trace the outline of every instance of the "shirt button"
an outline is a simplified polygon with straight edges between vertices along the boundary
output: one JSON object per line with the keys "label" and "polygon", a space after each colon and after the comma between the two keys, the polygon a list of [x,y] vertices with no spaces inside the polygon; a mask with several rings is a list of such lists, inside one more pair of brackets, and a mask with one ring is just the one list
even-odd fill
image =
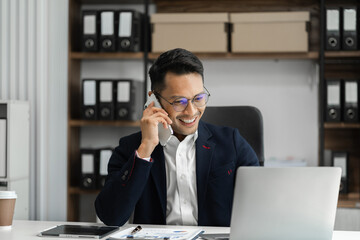
{"label": "shirt button", "polygon": [[183,173],[181,176],[181,180],[184,180],[185,179],[185,175]]}

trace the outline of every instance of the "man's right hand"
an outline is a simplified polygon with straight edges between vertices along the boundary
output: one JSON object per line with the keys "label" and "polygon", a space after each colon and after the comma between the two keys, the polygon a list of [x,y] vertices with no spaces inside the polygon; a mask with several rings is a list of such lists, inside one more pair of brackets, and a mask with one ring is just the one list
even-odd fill
{"label": "man's right hand", "polygon": [[172,124],[172,120],[168,117],[168,113],[162,108],[154,107],[154,102],[152,102],[143,112],[142,120],[141,118],[140,123],[142,135],[141,143],[137,151],[140,158],[149,158],[155,148],[159,144],[158,128],[158,124],[161,123],[163,124],[164,128],[168,128],[168,124]]}

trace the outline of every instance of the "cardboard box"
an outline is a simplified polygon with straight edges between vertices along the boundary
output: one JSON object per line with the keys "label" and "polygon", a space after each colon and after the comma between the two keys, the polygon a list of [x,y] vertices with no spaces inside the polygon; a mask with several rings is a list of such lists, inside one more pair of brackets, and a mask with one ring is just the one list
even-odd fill
{"label": "cardboard box", "polygon": [[307,23],[310,19],[310,12],[268,12],[266,13],[234,13],[230,14],[230,22],[232,23],[231,46],[232,52],[308,52],[308,40]]}
{"label": "cardboard box", "polygon": [[163,52],[171,49],[180,47],[195,52],[228,52],[228,27],[229,17],[228,13],[159,13],[151,15],[152,31],[152,52]]}

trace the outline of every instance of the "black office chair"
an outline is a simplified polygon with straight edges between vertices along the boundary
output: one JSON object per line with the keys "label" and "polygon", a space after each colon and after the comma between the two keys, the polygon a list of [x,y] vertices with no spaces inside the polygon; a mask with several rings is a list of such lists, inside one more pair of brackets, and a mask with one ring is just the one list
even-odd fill
{"label": "black office chair", "polygon": [[264,164],[263,129],[263,124],[262,115],[260,111],[256,107],[248,106],[215,106],[217,107],[208,106],[205,111],[202,120],[209,123],[222,126],[227,126],[237,128],[242,136],[243,136],[252,147],[257,155],[261,166],[265,165]]}

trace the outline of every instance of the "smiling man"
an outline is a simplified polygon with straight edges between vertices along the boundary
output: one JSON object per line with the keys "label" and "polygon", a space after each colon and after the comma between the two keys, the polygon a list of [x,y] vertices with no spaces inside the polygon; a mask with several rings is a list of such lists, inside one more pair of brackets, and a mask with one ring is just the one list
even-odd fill
{"label": "smiling man", "polygon": [[[160,55],[150,69],[151,89],[149,96],[153,94],[163,108],[155,107],[154,101],[144,110],[141,122],[141,132],[122,138],[110,159],[108,167],[108,176],[104,187],[96,199],[95,206],[98,217],[107,225],[123,225],[133,213],[133,222],[145,224],[195,225],[210,226],[229,226],[230,222],[236,169],[240,166],[258,166],[259,162],[254,151],[237,130],[232,128],[215,126],[201,121],[210,95],[204,85],[203,66],[200,60],[192,53],[183,49],[174,49]],[[159,139],[158,129],[162,125],[167,129],[169,124],[173,130],[173,134],[167,139]]]}

